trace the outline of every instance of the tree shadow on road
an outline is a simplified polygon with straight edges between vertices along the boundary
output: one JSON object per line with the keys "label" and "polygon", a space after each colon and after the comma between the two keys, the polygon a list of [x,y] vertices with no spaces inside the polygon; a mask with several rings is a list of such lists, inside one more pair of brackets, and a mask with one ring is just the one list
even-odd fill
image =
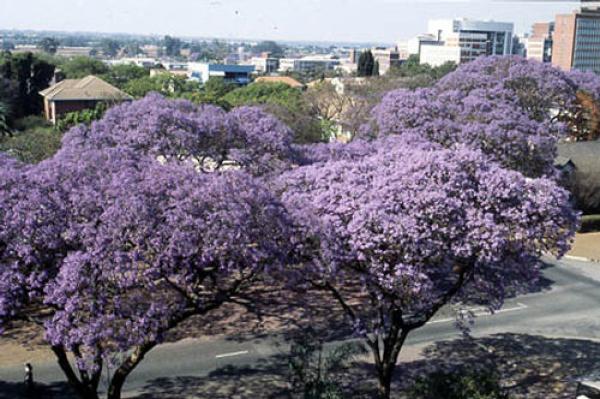
{"label": "tree shadow on road", "polygon": [[[218,336],[229,340],[244,341],[249,339],[272,338],[291,340],[308,327],[317,329],[323,333],[322,337],[326,342],[350,338],[354,333],[339,304],[326,292],[305,287],[291,287],[276,281],[273,285],[256,287],[250,294],[252,306],[247,308],[234,304],[227,304],[207,315],[194,317],[183,323],[176,329],[167,333],[167,341],[172,342],[191,337],[205,337]],[[555,283],[542,272],[555,266],[542,262],[539,279],[523,278],[523,282],[503,292],[505,299],[513,299],[521,295],[549,291]],[[358,302],[368,299],[361,297],[360,289],[352,288],[349,282],[344,295],[350,302]],[[479,305],[487,305],[486,299],[475,296],[464,306]]]}
{"label": "tree shadow on road", "polygon": [[283,356],[275,356],[265,360],[262,364],[254,366],[224,366],[210,373],[204,377],[187,376],[170,378],[159,378],[150,382],[144,387],[142,395],[134,397],[136,399],[148,399],[163,398],[167,399],[184,398],[238,399],[245,398],[282,399],[291,397],[286,382],[286,365]]}
{"label": "tree shadow on road", "polygon": [[[193,376],[166,378],[159,378],[151,381],[141,390],[142,394],[131,399],[169,399],[182,398],[243,399],[250,398],[255,399],[294,399],[302,397],[302,393],[292,389],[290,382],[290,370],[288,360],[288,353],[283,353],[263,359],[260,363],[252,365],[225,366],[217,369],[205,376]],[[374,398],[372,389],[374,385],[369,382],[367,389],[363,388],[362,382],[357,382],[365,379],[365,367],[370,367],[367,363],[359,360],[356,367],[341,371],[338,375],[344,375],[339,387],[346,398],[369,399]]]}
{"label": "tree shadow on road", "polygon": [[0,380],[0,399],[76,399],[75,395],[67,383],[41,384],[37,383],[33,389],[28,391],[25,387],[23,383],[6,382]]}
{"label": "tree shadow on road", "polygon": [[216,336],[235,341],[245,341],[249,339],[274,338],[288,340],[293,339],[306,328],[318,326],[319,330],[323,332],[325,341],[345,339],[352,336],[352,329],[338,303],[328,295],[321,291],[311,290],[292,290],[288,288],[269,289],[265,290],[256,289],[252,297],[252,308],[248,309],[234,304],[227,304],[207,315],[192,317],[172,331],[167,334],[167,341],[172,342],[191,337],[205,337]]}
{"label": "tree shadow on road", "polygon": [[570,339],[557,339],[521,334],[500,334],[477,339],[469,338],[440,342],[428,347],[424,352],[425,359],[402,364],[397,375],[401,379],[396,381],[399,390],[404,390],[420,376],[424,376],[433,371],[443,370],[448,371],[458,366],[475,366],[497,371],[503,385],[507,388],[511,398],[515,399],[526,398],[569,399],[574,398],[578,378],[584,377],[600,370],[600,343],[586,340]]}
{"label": "tree shadow on road", "polygon": [[[425,348],[422,359],[400,364],[396,373],[392,391],[394,399],[407,399],[406,392],[413,386],[416,379],[426,376],[435,371],[451,371],[459,367],[472,367],[495,370],[500,377],[502,385],[507,388],[511,399],[539,398],[550,399],[574,399],[578,379],[600,369],[600,343],[591,341],[574,339],[557,339],[521,334],[499,334],[483,338],[467,338],[437,343]],[[262,364],[254,366],[225,366],[203,377],[160,378],[149,382],[135,399],[176,398],[212,398],[216,399],[255,398],[278,399],[293,398],[287,386],[287,364],[285,355],[277,355],[264,360]],[[346,398],[373,398],[376,385],[373,366],[365,359],[344,374]]]}

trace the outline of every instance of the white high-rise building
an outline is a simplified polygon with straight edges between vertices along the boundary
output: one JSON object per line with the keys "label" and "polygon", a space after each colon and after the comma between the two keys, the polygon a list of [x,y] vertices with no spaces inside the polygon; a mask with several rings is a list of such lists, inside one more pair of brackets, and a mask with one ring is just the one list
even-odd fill
{"label": "white high-rise building", "polygon": [[451,61],[462,63],[471,61],[478,57],[488,55],[507,55],[512,53],[514,24],[504,22],[471,20],[467,19],[445,19],[441,20],[430,20],[428,26],[428,34],[438,40],[434,43],[421,43],[420,62],[432,65],[439,65]]}
{"label": "white high-rise building", "polygon": [[439,39],[437,35],[427,34],[421,34],[409,40],[406,45],[407,51],[409,55],[419,55],[421,52],[421,46],[429,44],[439,44]]}
{"label": "white high-rise building", "polygon": [[514,29],[514,24],[506,22],[487,21],[464,19],[437,20],[430,20],[428,26],[428,33],[439,38],[439,40],[444,41],[448,40],[449,38],[473,35],[484,36],[485,34],[487,47],[486,50],[487,55],[506,55],[511,54],[512,48],[512,41]]}

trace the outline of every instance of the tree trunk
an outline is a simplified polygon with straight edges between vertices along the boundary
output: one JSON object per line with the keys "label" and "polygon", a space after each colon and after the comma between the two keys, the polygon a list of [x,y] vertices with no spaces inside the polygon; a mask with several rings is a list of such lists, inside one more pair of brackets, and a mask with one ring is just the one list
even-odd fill
{"label": "tree trunk", "polygon": [[121,392],[126,379],[128,376],[143,359],[146,354],[157,344],[155,343],[149,343],[136,347],[133,352],[115,372],[110,383],[107,395],[107,399],[121,399]]}
{"label": "tree trunk", "polygon": [[68,382],[76,392],[80,399],[99,399],[96,389],[91,387],[80,380],[75,373],[68,359],[66,352],[62,346],[52,346],[52,349],[57,358],[57,362],[67,378]]}
{"label": "tree trunk", "polygon": [[381,399],[389,399],[391,390],[391,383],[393,372],[395,367],[389,367],[389,365],[382,365],[378,371],[378,394]]}
{"label": "tree trunk", "polygon": [[398,359],[399,355],[410,330],[406,329],[399,330],[399,329],[393,326],[385,339],[383,341],[383,354],[379,353],[379,346],[378,344],[372,347],[374,351],[377,350],[377,353],[374,352],[375,356],[375,363],[378,375],[378,394],[381,399],[389,399],[391,391],[391,383]]}

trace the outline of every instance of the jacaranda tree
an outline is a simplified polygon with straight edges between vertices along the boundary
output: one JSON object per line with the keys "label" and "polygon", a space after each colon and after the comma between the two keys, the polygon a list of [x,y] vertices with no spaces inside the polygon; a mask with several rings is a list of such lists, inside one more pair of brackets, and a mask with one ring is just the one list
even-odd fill
{"label": "jacaranda tree", "polygon": [[[268,272],[284,267],[289,254],[291,223],[283,206],[260,182],[243,170],[247,166],[249,171],[260,162],[273,161],[268,156],[227,141],[220,153],[239,150],[238,166],[229,170],[202,173],[195,165],[176,159],[178,147],[184,157],[212,151],[220,143],[206,133],[216,131],[227,140],[230,132],[243,132],[254,145],[262,129],[275,136],[280,125],[254,109],[237,110],[228,118],[213,118],[182,112],[169,119],[163,112],[162,118],[152,119],[151,112],[125,116],[141,106],[160,111],[152,101],[178,108],[182,105],[152,98],[110,112],[105,120],[96,123],[89,129],[80,126],[69,134],[61,151],[51,159],[36,165],[24,167],[4,156],[0,160],[0,323],[4,327],[13,319],[24,319],[43,326],[48,340],[69,382],[82,398],[96,398],[103,365],[110,364],[114,370],[108,389],[108,399],[120,398],[125,379],[150,350],[162,341],[166,333],[191,316],[205,314],[227,302],[234,302]],[[274,159],[273,142],[260,144]],[[196,135],[191,143],[185,142],[188,131]],[[233,125],[229,133],[221,124]],[[75,366],[69,362],[69,353],[75,360]]]}
{"label": "jacaranda tree", "polygon": [[566,73],[550,66],[516,57],[485,57],[462,66],[442,79],[433,87],[414,91],[399,90],[388,93],[380,104],[372,110],[372,123],[363,127],[363,137],[369,137],[418,131],[427,139],[449,147],[458,143],[480,150],[507,168],[520,171],[529,176],[536,177],[552,174],[557,140],[563,138],[577,140],[596,136],[598,121],[596,113],[600,83],[600,77],[578,72]]}
{"label": "jacaranda tree", "polygon": [[[475,300],[497,310],[508,292],[520,291],[535,283],[541,254],[564,255],[578,222],[570,203],[568,193],[557,185],[552,164],[557,139],[568,133],[584,78],[565,80],[562,72],[525,61],[492,57],[463,66],[430,89],[394,91],[373,112],[373,123],[365,127],[362,138],[346,144],[292,145],[292,131],[264,110],[245,106],[228,112],[218,108],[165,99],[157,94],[109,110],[103,119],[67,132],[61,149],[51,160],[25,166],[0,156],[0,325],[5,326],[18,317],[42,324],[63,371],[82,398],[96,398],[101,369],[107,362],[114,365],[108,396],[117,399],[128,375],[169,330],[193,315],[204,314],[227,302],[238,302],[250,286],[263,283],[265,276],[276,276],[329,292],[373,352],[381,397],[388,398],[397,358],[409,333],[425,325],[445,305]],[[588,82],[584,89],[595,99],[595,85]]]}
{"label": "jacaranda tree", "polygon": [[237,108],[228,113],[220,108],[208,105],[197,106],[186,100],[169,100],[153,92],[141,100],[128,104],[124,104],[110,109],[102,120],[92,123],[90,127],[82,125],[73,129],[65,135],[65,146],[79,149],[117,147],[128,148],[137,153],[147,155],[167,161],[194,163],[202,171],[206,172],[220,170],[226,167],[239,167],[254,175],[272,172],[285,168],[292,158],[292,131],[273,116],[256,107],[243,107]]}
{"label": "jacaranda tree", "polygon": [[300,167],[280,176],[277,185],[288,208],[294,215],[306,239],[307,263],[302,271],[313,286],[327,291],[339,302],[358,334],[364,337],[373,354],[379,381],[379,391],[382,398],[389,398],[391,381],[399,354],[410,332],[423,326],[446,304],[475,298],[496,310],[501,305],[506,291],[523,289],[534,281],[539,269],[538,261],[542,253],[565,254],[578,221],[569,203],[569,194],[547,178],[529,179],[517,172],[505,170],[480,152],[462,146],[449,150],[436,145],[416,141],[409,145],[390,146],[389,142],[362,159],[337,160]]}

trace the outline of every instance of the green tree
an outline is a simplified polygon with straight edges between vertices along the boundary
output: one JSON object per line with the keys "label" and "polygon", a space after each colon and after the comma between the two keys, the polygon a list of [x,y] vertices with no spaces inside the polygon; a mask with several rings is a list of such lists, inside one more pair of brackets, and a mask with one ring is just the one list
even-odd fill
{"label": "green tree", "polygon": [[183,95],[185,98],[199,104],[211,104],[219,106],[225,109],[230,109],[231,105],[224,98],[228,93],[238,88],[236,84],[225,82],[224,78],[212,78],[204,84],[198,91],[188,92]]}
{"label": "green tree", "polygon": [[263,41],[254,46],[253,51],[256,53],[268,52],[274,58],[283,58],[285,52],[283,48],[278,44],[274,41]]}
{"label": "green tree", "polygon": [[255,83],[242,87],[228,93],[225,98],[232,106],[253,105],[274,103],[291,108],[295,108],[299,106],[301,101],[301,93],[299,90],[282,83]]}
{"label": "green tree", "polygon": [[223,97],[232,91],[238,88],[237,84],[227,82],[222,78],[211,78],[204,84],[203,89],[208,92],[213,94],[219,97]]}
{"label": "green tree", "polygon": [[412,55],[405,61],[400,66],[391,68],[389,74],[393,77],[404,77],[427,76],[436,81],[457,68],[456,62],[447,62],[442,65],[435,67],[433,67],[428,64],[421,64],[420,59],[418,55]]}
{"label": "green tree", "polygon": [[5,40],[5,39],[0,42],[0,50],[6,51],[10,51],[14,49],[15,48],[15,44],[11,41]]}
{"label": "green tree", "polygon": [[123,88],[124,91],[134,97],[138,98],[142,98],[147,94],[151,92],[158,92],[164,95],[163,88],[154,77],[148,77],[150,76],[136,79],[127,82]]}
{"label": "green tree", "polygon": [[179,57],[181,54],[182,43],[180,39],[172,37],[168,35],[164,37],[163,41],[165,49],[165,55],[171,57]]}
{"label": "green tree", "polygon": [[64,132],[68,130],[72,127],[81,124],[89,125],[93,121],[101,119],[110,105],[104,102],[99,102],[95,108],[89,109],[85,109],[80,111],[72,112],[63,115],[58,121],[56,125],[56,129],[61,132]]}
{"label": "green tree", "polygon": [[294,88],[282,83],[254,83],[230,92],[222,98],[231,106],[254,105],[264,105],[266,109],[292,128],[295,134],[295,142],[302,143],[317,142],[326,140],[326,133],[323,131],[321,122],[315,113],[311,109],[310,105],[303,96],[302,90]]}
{"label": "green tree", "polygon": [[128,56],[132,56],[133,57],[138,55],[143,54],[143,50],[141,48],[138,43],[129,43],[124,47],[124,51]]}
{"label": "green tree", "polygon": [[368,50],[361,53],[359,57],[357,68],[357,75],[360,77],[364,77],[373,76],[375,65],[375,61],[371,50]]}
{"label": "green tree", "polygon": [[118,53],[121,48],[121,44],[117,41],[112,39],[105,39],[101,41],[100,45],[100,49],[105,56],[110,57],[115,57]]}
{"label": "green tree", "polygon": [[437,80],[452,72],[457,69],[457,65],[454,61],[449,61],[437,67],[433,68],[433,77]]}
{"label": "green tree", "polygon": [[9,118],[10,110],[8,105],[1,101],[0,102],[0,138],[3,137],[10,136],[11,134],[11,130],[9,126]]}
{"label": "green tree", "polygon": [[197,83],[188,81],[185,77],[172,75],[172,74],[166,72],[152,77],[148,76],[132,80],[125,84],[123,90],[132,96],[139,98],[143,97],[150,92],[157,92],[165,96],[176,98],[186,98],[192,93],[198,92],[199,88]]}
{"label": "green tree", "polygon": [[357,357],[368,353],[365,347],[359,342],[349,342],[341,344],[329,350],[324,349],[323,341],[314,331],[310,331],[292,343],[288,362],[290,370],[290,380],[293,390],[297,393],[301,394],[304,399],[340,399],[347,397],[342,390],[342,375],[352,364]]}
{"label": "green tree", "polygon": [[463,367],[450,372],[439,371],[433,373],[425,378],[421,378],[417,380],[409,395],[409,399],[436,399],[440,398],[451,399],[507,399],[508,395],[500,385],[498,376],[495,373],[488,370],[471,370]]}
{"label": "green tree", "polygon": [[372,71],[371,75],[374,76],[379,76],[380,74],[380,69],[379,62],[377,61],[375,61]]}
{"label": "green tree", "polygon": [[85,56],[79,56],[68,60],[63,64],[61,65],[61,69],[67,78],[72,79],[79,79],[91,75],[95,75],[97,76],[105,74],[109,72],[109,67],[101,61]]}
{"label": "green tree", "polygon": [[62,135],[58,132],[42,118],[38,117],[29,117],[20,123],[25,125],[23,130],[17,130],[9,137],[0,138],[0,151],[7,152],[12,156],[26,163],[37,163],[54,155],[60,147]]}
{"label": "green tree", "polygon": [[18,90],[16,82],[10,79],[5,78],[2,76],[0,76],[0,102],[4,104],[5,109],[4,114],[6,117],[6,122],[9,126],[12,125],[14,114],[14,108],[18,101]]}
{"label": "green tree", "polygon": [[108,72],[105,73],[100,77],[109,83],[121,89],[123,89],[127,84],[129,82],[133,80],[142,78],[149,77],[149,70],[143,67],[138,66],[133,64],[125,64],[121,65],[117,65],[110,68]]}
{"label": "green tree", "polygon": [[57,52],[59,45],[59,41],[54,38],[48,37],[44,37],[38,44],[38,48],[42,49],[45,52],[49,54],[54,54]]}
{"label": "green tree", "polygon": [[22,53],[13,55],[9,53],[3,53],[0,57],[0,76],[13,82],[15,89],[15,98],[12,105],[13,116],[17,118],[29,115],[33,115],[40,114],[43,108],[42,99],[38,92],[47,88],[54,74],[55,66],[30,53]]}

